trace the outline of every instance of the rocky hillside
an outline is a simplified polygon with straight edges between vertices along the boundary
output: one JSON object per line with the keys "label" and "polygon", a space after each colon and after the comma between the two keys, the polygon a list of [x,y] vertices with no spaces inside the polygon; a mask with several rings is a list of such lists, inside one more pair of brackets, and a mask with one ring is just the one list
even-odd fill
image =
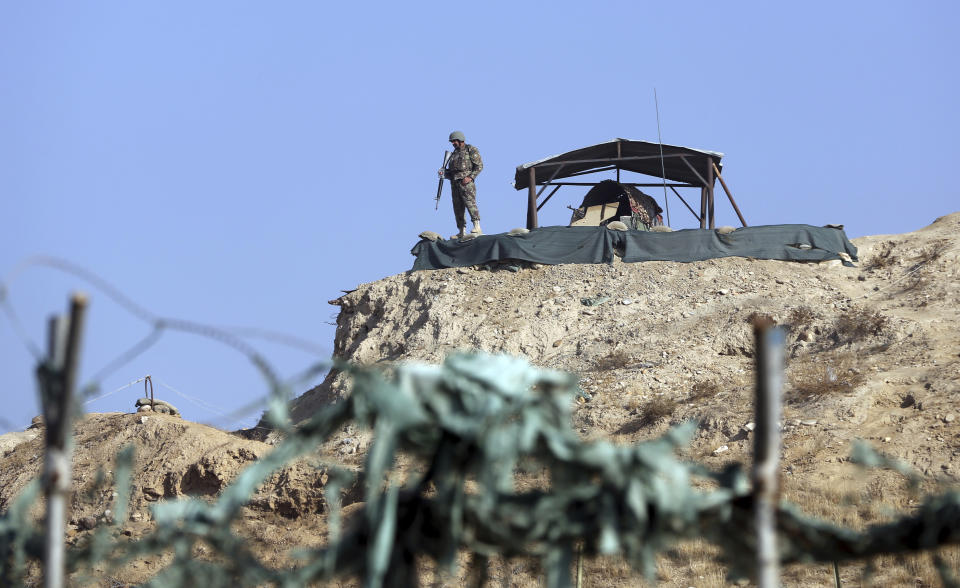
{"label": "rocky hillside", "polygon": [[[955,482],[960,473],[960,421],[960,278],[959,212],[914,233],[856,238],[860,261],[852,268],[833,262],[810,264],[731,258],[703,262],[524,267],[497,266],[399,274],[362,286],[332,302],[340,307],[334,353],[342,359],[372,365],[411,360],[436,362],[458,348],[523,355],[537,365],[576,372],[588,397],[577,404],[574,423],[582,437],[631,442],[660,434],[672,424],[696,417],[701,425],[688,456],[716,468],[730,461],[748,461],[751,447],[753,368],[750,317],[763,313],[789,328],[785,417],[784,494],[808,512],[857,527],[909,510],[917,498],[896,475],[882,471],[862,472],[847,462],[850,441],[860,437],[917,468],[926,478],[925,492]],[[71,533],[81,536],[109,510],[112,493],[96,485],[96,473],[125,442],[137,446],[131,538],[149,527],[149,503],[186,494],[215,495],[248,462],[271,450],[271,446],[165,415],[91,415],[77,426],[75,467],[77,492]],[[323,450],[275,475],[250,504],[242,531],[254,538],[265,561],[284,563],[283,551],[296,543],[315,545],[324,527],[323,470],[311,466],[325,458],[357,467],[368,439],[363,432],[346,430]],[[39,471],[42,444],[28,432],[0,438],[0,510]],[[723,572],[709,547],[690,543],[661,558],[659,583],[680,586],[723,585]],[[343,375],[335,374],[293,402],[293,416],[299,421],[350,391]],[[935,577],[928,560],[880,562],[877,575],[888,585],[931,581]],[[587,586],[637,585],[623,565],[600,560],[586,564]],[[823,585],[833,581],[833,569],[788,569],[785,580],[792,585]],[[123,581],[141,582],[164,562],[155,560],[129,569]],[[510,573],[514,585],[536,585],[531,570],[499,567],[493,575]],[[846,566],[840,571],[844,582],[860,582],[863,566]],[[948,561],[957,569],[960,555],[950,551]]]}

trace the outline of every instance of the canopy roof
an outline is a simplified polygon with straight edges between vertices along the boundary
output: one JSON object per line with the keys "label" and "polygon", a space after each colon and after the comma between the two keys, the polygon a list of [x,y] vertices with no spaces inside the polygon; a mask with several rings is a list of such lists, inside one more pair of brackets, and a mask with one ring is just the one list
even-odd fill
{"label": "canopy roof", "polygon": [[515,174],[514,187],[519,190],[529,187],[529,168],[535,168],[535,184],[540,185],[551,181],[600,170],[617,168],[666,179],[703,187],[708,184],[707,177],[712,180],[711,163],[721,167],[722,153],[666,144],[662,144],[663,172],[661,168],[661,144],[617,138],[610,141],[564,153],[518,166]]}

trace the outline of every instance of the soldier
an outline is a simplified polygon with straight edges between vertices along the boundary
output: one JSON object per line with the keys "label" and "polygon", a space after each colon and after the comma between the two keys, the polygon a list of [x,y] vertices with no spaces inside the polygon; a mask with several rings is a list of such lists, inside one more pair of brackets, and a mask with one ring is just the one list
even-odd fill
{"label": "soldier", "polygon": [[483,164],[478,149],[474,146],[466,144],[464,134],[459,131],[454,131],[449,136],[449,141],[455,147],[446,169],[440,169],[438,173],[442,177],[450,179],[453,205],[456,221],[459,231],[458,235],[451,237],[461,239],[466,236],[464,210],[468,211],[473,224],[471,235],[481,235],[480,218],[476,202],[476,189],[475,182],[476,176],[483,170]]}

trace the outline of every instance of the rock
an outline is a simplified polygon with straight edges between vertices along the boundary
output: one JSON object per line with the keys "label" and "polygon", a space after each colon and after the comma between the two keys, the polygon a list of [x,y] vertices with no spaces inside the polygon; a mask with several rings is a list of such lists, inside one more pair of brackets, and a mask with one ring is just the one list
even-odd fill
{"label": "rock", "polygon": [[488,297],[490,296],[486,297],[483,300],[484,303],[492,303],[496,300],[492,297]]}
{"label": "rock", "polygon": [[950,423],[954,421],[956,416],[952,413],[948,413],[943,419],[945,423]]}
{"label": "rock", "polygon": [[742,428],[744,431],[751,432],[755,430],[755,423],[751,422],[747,422]]}
{"label": "rock", "polygon": [[801,419],[800,424],[806,426],[812,426],[817,425],[818,421],[814,419],[810,419],[812,420],[802,420]]}
{"label": "rock", "polygon": [[621,304],[625,305],[629,305],[633,303],[633,300],[628,298],[626,299],[621,300]]}
{"label": "rock", "polygon": [[554,348],[558,347],[562,345],[562,339],[557,339],[559,340],[554,341],[552,345]]}
{"label": "rock", "polygon": [[[174,406],[166,401],[160,400],[154,400],[153,405],[155,411],[162,412],[166,414],[178,415],[179,413],[178,409]],[[159,407],[165,408],[166,412],[162,411],[158,411]]]}
{"label": "rock", "polygon": [[97,525],[97,519],[92,516],[87,516],[78,520],[77,525],[79,530],[89,530],[94,529]]}
{"label": "rock", "polygon": [[581,304],[588,306],[598,306],[609,300],[610,296],[600,295],[598,296],[581,298]]}
{"label": "rock", "polygon": [[525,228],[514,228],[509,231],[508,235],[512,236],[516,236],[525,234],[529,233],[529,230]]}
{"label": "rock", "polygon": [[37,415],[31,421],[31,425],[27,428],[38,428],[44,426],[44,421],[42,415]]}
{"label": "rock", "polygon": [[146,405],[142,405],[144,406],[140,406],[137,408],[137,412],[152,412],[153,410],[152,406]]}
{"label": "rock", "polygon": [[729,448],[727,445],[723,445],[712,451],[713,455],[718,455],[729,450]]}
{"label": "rock", "polygon": [[435,232],[431,231],[422,231],[418,236],[423,239],[425,239],[429,241],[434,242],[441,239],[441,235]]}
{"label": "rock", "polygon": [[730,291],[727,289],[720,289],[718,292],[719,295],[725,295],[729,294]]}

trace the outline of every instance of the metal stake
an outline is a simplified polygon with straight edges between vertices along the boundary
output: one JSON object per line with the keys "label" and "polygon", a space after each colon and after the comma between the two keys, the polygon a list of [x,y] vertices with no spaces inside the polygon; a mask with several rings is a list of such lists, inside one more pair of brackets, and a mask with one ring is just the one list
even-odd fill
{"label": "metal stake", "polygon": [[781,412],[781,392],[783,380],[785,336],[783,329],[774,326],[773,321],[768,318],[757,318],[753,324],[757,351],[757,386],[755,403],[756,417],[756,433],[754,447],[753,487],[754,491],[754,510],[757,539],[758,587],[763,588],[775,588],[779,586],[779,557],[776,532],[776,516],[779,494],[779,465],[781,438],[779,427]]}

